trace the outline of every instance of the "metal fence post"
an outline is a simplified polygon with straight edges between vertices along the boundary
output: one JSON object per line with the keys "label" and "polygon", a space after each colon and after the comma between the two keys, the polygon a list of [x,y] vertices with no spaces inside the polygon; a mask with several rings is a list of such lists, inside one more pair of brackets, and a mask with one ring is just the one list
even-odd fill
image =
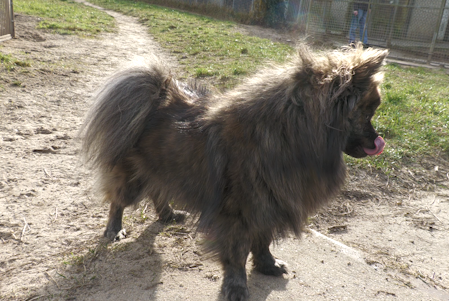
{"label": "metal fence post", "polygon": [[307,14],[306,25],[305,32],[306,36],[308,34],[308,30],[310,19],[311,12],[312,2],[314,0],[309,0],[309,4]]}
{"label": "metal fence post", "polygon": [[359,42],[363,42],[364,39],[367,34],[368,29],[367,29],[369,24],[370,26],[371,18],[371,14],[372,16],[371,9],[372,0],[369,0],[368,3],[368,12],[367,10],[368,15],[365,21],[364,27],[363,29],[362,40]]}
{"label": "metal fence post", "polygon": [[391,47],[391,40],[394,29],[395,24],[396,20],[397,13],[398,7],[398,0],[394,0],[394,4],[395,2],[393,17],[389,33],[387,40],[387,47]]}
{"label": "metal fence post", "polygon": [[435,29],[432,40],[431,46],[429,50],[429,54],[428,56],[427,63],[430,64],[434,50],[439,29],[442,19],[443,15],[446,5],[447,0],[442,0],[440,9],[439,16],[437,19],[437,23],[436,24]]}
{"label": "metal fence post", "polygon": [[323,20],[324,24],[325,33],[326,35],[330,33],[330,28],[329,30],[330,24],[330,20],[332,4],[332,0],[326,0],[324,4]]}

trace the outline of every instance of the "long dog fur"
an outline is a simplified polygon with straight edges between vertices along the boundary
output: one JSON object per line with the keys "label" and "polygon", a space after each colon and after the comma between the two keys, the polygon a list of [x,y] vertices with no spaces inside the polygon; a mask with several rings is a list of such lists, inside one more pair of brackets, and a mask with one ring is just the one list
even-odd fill
{"label": "long dog fur", "polygon": [[343,184],[345,177],[344,151],[353,156],[364,156],[363,149],[377,147],[374,141],[377,136],[369,120],[380,102],[378,87],[381,79],[380,68],[388,52],[361,48],[316,53],[302,45],[293,59],[281,66],[273,66],[264,69],[231,91],[214,94],[181,84],[161,65],[130,69],[115,75],[103,88],[96,98],[96,103],[85,122],[83,150],[87,160],[98,170],[102,181],[102,192],[111,204],[110,218],[105,235],[112,239],[120,229],[123,208],[148,197],[153,200],[159,215],[166,219],[175,216],[168,204],[172,200],[187,209],[199,213],[199,229],[209,236],[208,250],[218,255],[225,271],[223,286],[227,299],[245,300],[248,296],[244,266],[248,253],[253,252],[255,268],[266,274],[280,275],[286,270],[278,265],[267,249],[272,240],[291,231],[299,235],[308,216],[335,195]]}

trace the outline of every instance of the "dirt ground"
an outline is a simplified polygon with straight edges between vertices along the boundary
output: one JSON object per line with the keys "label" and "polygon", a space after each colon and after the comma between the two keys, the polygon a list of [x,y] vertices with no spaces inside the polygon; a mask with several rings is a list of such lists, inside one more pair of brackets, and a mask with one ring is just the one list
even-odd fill
{"label": "dirt ground", "polygon": [[[0,51],[31,62],[31,67],[0,72],[0,300],[222,300],[219,291],[222,277],[219,265],[201,253],[202,236],[194,231],[192,223],[164,226],[157,222],[150,203],[142,202],[138,208],[126,209],[124,223],[130,237],[120,242],[109,245],[102,237],[108,209],[94,193],[94,175],[83,167],[78,156],[80,142],[77,138],[78,130],[91,103],[90,97],[106,78],[117,70],[160,57],[177,72],[177,62],[155,43],[144,27],[134,19],[114,12],[107,12],[116,17],[118,33],[102,35],[99,39],[84,39],[74,36],[56,35],[34,29],[39,19],[35,17],[16,15],[16,39],[0,43]],[[309,231],[300,239],[294,237],[278,242],[273,253],[290,264],[289,274],[281,278],[267,277],[248,270],[251,300],[449,300],[449,164],[441,158],[425,159],[413,172],[405,168],[391,177],[369,170],[349,170],[348,182],[338,199],[312,218]],[[244,26],[240,30],[249,34],[266,35],[290,42],[292,38],[255,27]]]}

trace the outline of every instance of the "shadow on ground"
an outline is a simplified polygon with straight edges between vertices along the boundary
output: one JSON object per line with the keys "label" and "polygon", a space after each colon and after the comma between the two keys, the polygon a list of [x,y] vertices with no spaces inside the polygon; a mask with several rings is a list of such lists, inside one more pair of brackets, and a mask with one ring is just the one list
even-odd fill
{"label": "shadow on ground", "polygon": [[137,239],[133,240],[126,239],[120,242],[112,243],[101,237],[95,247],[89,249],[86,253],[75,256],[73,255],[60,266],[56,268],[55,276],[47,275],[51,280],[49,285],[43,288],[43,294],[35,297],[42,298],[54,297],[66,300],[114,300],[123,299],[126,295],[126,290],[123,291],[124,296],[118,296],[117,288],[127,288],[141,291],[151,300],[161,282],[162,263],[161,255],[154,247],[155,237],[165,229],[163,225],[157,222],[152,222]]}

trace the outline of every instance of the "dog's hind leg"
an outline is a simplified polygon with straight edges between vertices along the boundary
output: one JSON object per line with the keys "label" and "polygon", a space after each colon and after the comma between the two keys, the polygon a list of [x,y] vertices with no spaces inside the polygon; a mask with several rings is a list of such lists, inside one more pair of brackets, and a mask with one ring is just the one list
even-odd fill
{"label": "dog's hind leg", "polygon": [[124,209],[128,206],[135,204],[139,201],[141,186],[139,180],[128,180],[131,178],[130,174],[126,172],[126,169],[117,166],[110,172],[103,175],[103,182],[104,180],[103,190],[105,194],[105,200],[110,202],[109,216],[107,226],[103,235],[113,241],[119,240],[126,237],[126,230],[122,228],[122,221]]}
{"label": "dog's hind leg", "polygon": [[170,206],[169,202],[164,199],[166,198],[161,197],[160,193],[156,193],[150,198],[152,199],[155,206],[156,213],[158,214],[158,221],[162,223],[169,223],[173,222],[178,223],[183,222],[188,215],[188,213],[184,211],[179,210],[175,210]]}
{"label": "dog's hind leg", "polygon": [[272,239],[263,234],[252,242],[251,251],[253,255],[253,261],[255,268],[255,270],[265,275],[280,276],[283,274],[287,274],[286,263],[280,260],[275,259],[271,253],[269,249]]}

